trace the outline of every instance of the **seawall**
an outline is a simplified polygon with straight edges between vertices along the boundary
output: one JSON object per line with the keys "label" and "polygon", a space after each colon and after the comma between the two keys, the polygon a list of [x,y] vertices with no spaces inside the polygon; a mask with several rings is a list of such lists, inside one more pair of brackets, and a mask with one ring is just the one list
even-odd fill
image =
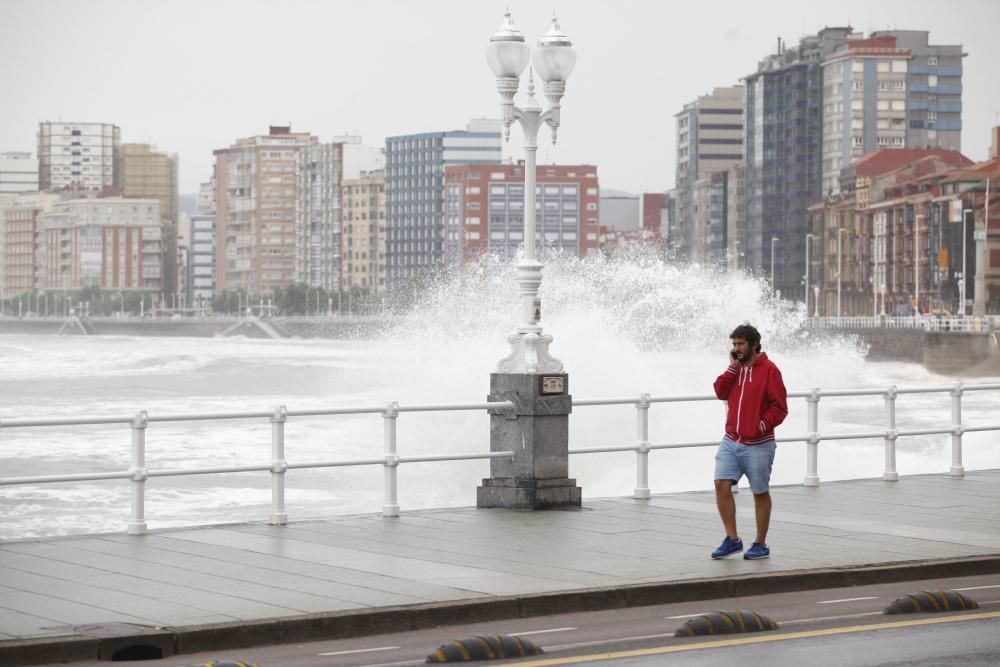
{"label": "seawall", "polygon": [[931,372],[947,375],[975,377],[979,376],[1000,375],[1000,332],[994,331],[962,332],[928,331],[917,329],[870,328],[866,329],[829,329],[824,331],[830,334],[852,336],[863,340],[869,347],[868,359],[875,361],[905,361],[923,364]]}
{"label": "seawall", "polygon": [[[277,337],[354,339],[369,336],[386,325],[386,317],[329,317],[252,320],[225,317],[172,319],[164,318],[91,318],[82,322],[91,334],[102,335],[167,337],[211,337],[228,335],[261,338]],[[67,320],[60,318],[21,318],[1,317],[0,322],[0,334],[59,334],[61,329],[65,335],[85,335],[82,327],[73,322],[65,326]]]}

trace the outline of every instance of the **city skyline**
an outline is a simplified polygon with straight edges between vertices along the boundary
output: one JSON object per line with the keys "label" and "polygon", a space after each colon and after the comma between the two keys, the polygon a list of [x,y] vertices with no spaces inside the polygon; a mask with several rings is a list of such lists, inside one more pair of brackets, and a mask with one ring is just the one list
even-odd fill
{"label": "city skyline", "polygon": [[[121,127],[122,142],[148,142],[179,157],[180,192],[193,194],[212,174],[212,151],[275,122],[329,141],[335,135],[360,134],[367,145],[383,146],[386,137],[461,126],[470,118],[499,116],[496,94],[482,51],[503,17],[504,5],[488,3],[378,1],[364,4],[295,2],[279,5],[263,2],[170,3],[167,15],[153,2],[127,3],[111,0],[77,3],[54,1],[38,5],[16,0],[0,6],[0,35],[15,66],[0,71],[0,85],[8,93],[0,133],[0,151],[36,151],[39,121],[109,122]],[[757,62],[775,51],[778,37],[790,44],[824,26],[852,25],[858,32],[889,28],[929,30],[934,43],[964,46],[962,153],[974,160],[986,159],[989,127],[1000,123],[1000,88],[993,83],[991,64],[1000,61],[1000,48],[989,36],[1000,17],[1000,6],[979,0],[959,3],[957,11],[926,2],[839,3],[836,7],[816,8],[775,1],[765,8],[729,2],[685,13],[652,3],[627,1],[628,11],[611,12],[599,2],[555,2],[551,8],[516,2],[509,5],[517,26],[531,43],[546,30],[553,7],[579,54],[579,64],[568,84],[558,146],[540,141],[539,163],[596,164],[607,188],[634,192],[666,190],[674,186],[675,116],[688,101],[755,72]],[[514,132],[502,155],[516,161],[521,154],[520,136]],[[155,17],[155,35],[143,30]],[[157,55],[141,57],[147,46]]]}

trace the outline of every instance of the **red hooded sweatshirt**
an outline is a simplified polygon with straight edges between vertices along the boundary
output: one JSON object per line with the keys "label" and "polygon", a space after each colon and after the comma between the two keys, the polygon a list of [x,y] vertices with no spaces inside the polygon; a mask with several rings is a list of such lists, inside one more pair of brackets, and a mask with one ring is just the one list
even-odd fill
{"label": "red hooded sweatshirt", "polygon": [[736,442],[748,445],[762,444],[774,440],[774,428],[781,424],[787,415],[787,393],[778,367],[768,359],[766,353],[761,352],[749,367],[742,365],[727,368],[714,382],[714,388],[717,398],[728,401],[728,410],[725,430],[727,437]]}

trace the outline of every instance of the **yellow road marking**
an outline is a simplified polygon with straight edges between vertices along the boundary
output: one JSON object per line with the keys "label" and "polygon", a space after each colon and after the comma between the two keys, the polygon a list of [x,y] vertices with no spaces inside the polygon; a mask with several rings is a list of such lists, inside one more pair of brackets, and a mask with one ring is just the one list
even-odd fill
{"label": "yellow road marking", "polygon": [[933,618],[923,618],[903,621],[796,632],[719,640],[690,644],[674,645],[588,655],[546,659],[515,663],[520,667],[540,667],[556,665],[563,665],[601,660],[647,656],[697,650],[808,638],[877,630],[927,625],[954,622],[1000,618],[1000,611]]}

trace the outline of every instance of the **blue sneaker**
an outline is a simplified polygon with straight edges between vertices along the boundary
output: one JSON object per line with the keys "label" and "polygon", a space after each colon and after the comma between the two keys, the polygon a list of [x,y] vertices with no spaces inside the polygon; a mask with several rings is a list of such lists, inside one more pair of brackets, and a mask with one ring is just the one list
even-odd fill
{"label": "blue sneaker", "polygon": [[749,550],[744,555],[744,560],[752,560],[765,559],[769,557],[770,553],[769,547],[758,542],[754,542]]}
{"label": "blue sneaker", "polygon": [[726,536],[726,537],[720,546],[712,552],[711,557],[714,559],[723,559],[743,551],[743,544],[740,538],[733,540]]}

